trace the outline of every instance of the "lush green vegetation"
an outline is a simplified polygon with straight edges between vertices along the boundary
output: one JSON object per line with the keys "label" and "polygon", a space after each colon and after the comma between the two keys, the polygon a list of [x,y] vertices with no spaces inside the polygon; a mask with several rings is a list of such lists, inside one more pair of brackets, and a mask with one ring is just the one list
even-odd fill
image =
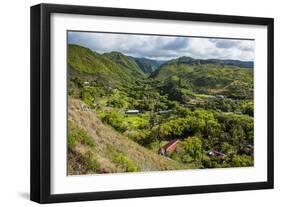
{"label": "lush green vegetation", "polygon": [[181,101],[187,101],[191,98],[193,93],[201,94],[225,96],[229,98],[236,99],[252,99],[253,95],[253,70],[246,68],[240,68],[236,66],[221,65],[207,64],[202,65],[192,64],[174,64],[165,64],[161,69],[154,72],[151,76],[152,77],[162,81],[164,81],[163,92],[169,91],[170,98],[175,99]]}
{"label": "lush green vegetation", "polygon": [[113,162],[117,164],[118,166],[119,167],[120,167],[122,171],[129,172],[135,172],[139,170],[138,166],[130,159],[125,155],[120,153],[115,153],[113,158]]}
{"label": "lush green vegetation", "polygon": [[[253,166],[253,148],[250,152],[243,150],[245,146],[253,147],[254,139],[254,123],[253,118],[254,114],[253,97],[253,69],[239,67],[250,63],[237,62],[237,67],[234,60],[228,64],[217,63],[213,61],[205,62],[186,59],[182,60],[173,60],[162,65],[148,77],[143,73],[139,63],[134,58],[126,56],[118,52],[99,54],[77,45],[68,45],[68,94],[70,98],[79,99],[93,112],[97,114],[103,123],[124,136],[153,153],[157,154],[160,147],[171,140],[180,139],[176,151],[165,154],[166,158],[171,159],[178,164],[177,168],[208,168]],[[133,172],[142,170],[128,154],[119,151],[113,147],[110,160],[116,167],[116,171]],[[93,148],[99,143],[92,143],[86,133],[79,129],[73,130],[69,123],[68,145],[72,150],[77,143]],[[89,161],[87,157],[91,157],[91,153],[83,158],[76,158],[88,166],[92,166],[93,172],[101,172],[97,169],[102,168],[102,163],[96,163],[94,158]],[[134,113],[125,113],[130,110],[138,110]]]}
{"label": "lush green vegetation", "polygon": [[[124,64],[120,64],[119,60],[111,59],[111,55],[107,54],[101,55],[97,53],[90,50],[90,49],[75,45],[68,45],[68,69],[77,71],[85,78],[88,77],[91,82],[105,86],[105,85],[112,86],[119,85],[122,83],[133,82],[132,77],[140,78],[145,76],[141,69],[132,67],[133,68],[127,68],[130,66],[128,63],[133,61],[129,61],[131,60],[124,61]],[[72,77],[75,79],[75,76]]]}

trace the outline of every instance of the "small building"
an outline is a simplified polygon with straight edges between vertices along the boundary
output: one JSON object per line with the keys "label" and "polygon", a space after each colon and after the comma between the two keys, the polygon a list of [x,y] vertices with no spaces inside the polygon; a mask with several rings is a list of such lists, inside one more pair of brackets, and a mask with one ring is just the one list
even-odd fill
{"label": "small building", "polygon": [[217,98],[224,99],[226,97],[223,95],[216,95]]}
{"label": "small building", "polygon": [[211,150],[207,152],[207,155],[210,156],[214,156],[215,155],[213,151],[212,152]]}
{"label": "small building", "polygon": [[177,145],[180,140],[179,139],[175,139],[170,141],[159,149],[159,154],[162,155],[167,155],[165,154],[169,152],[170,153],[171,153],[175,151],[176,151]]}
{"label": "small building", "polygon": [[172,112],[171,108],[170,110],[164,110],[158,111],[158,114],[166,114]]}
{"label": "small building", "polygon": [[248,155],[253,153],[254,149],[253,145],[249,144],[246,145],[241,148],[241,152],[247,154],[248,154]]}
{"label": "small building", "polygon": [[138,110],[128,110],[124,112],[126,113],[124,114],[137,114],[141,112]]}
{"label": "small building", "polygon": [[212,99],[217,98],[213,95],[209,95],[208,98]]}
{"label": "small building", "polygon": [[221,160],[224,160],[227,156],[227,155],[223,153],[216,150],[211,150],[207,152],[207,155],[210,157],[215,157]]}
{"label": "small building", "polygon": [[89,87],[90,85],[91,84],[87,81],[86,81],[83,83],[84,87]]}
{"label": "small building", "polygon": [[242,115],[243,113],[240,111],[235,111],[234,113],[238,115]]}
{"label": "small building", "polygon": [[227,155],[223,153],[218,151],[214,151],[215,156],[221,160],[224,160],[227,156]]}

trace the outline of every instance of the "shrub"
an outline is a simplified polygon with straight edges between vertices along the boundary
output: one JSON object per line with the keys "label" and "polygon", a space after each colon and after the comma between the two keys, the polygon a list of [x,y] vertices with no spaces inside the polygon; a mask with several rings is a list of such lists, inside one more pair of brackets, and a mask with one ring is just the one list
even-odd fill
{"label": "shrub", "polygon": [[82,157],[84,163],[83,164],[83,165],[85,169],[85,170],[89,171],[90,170],[96,172],[100,167],[100,165],[94,158],[93,154],[89,151],[85,153]]}
{"label": "shrub", "polygon": [[124,117],[117,112],[113,111],[105,115],[102,119],[102,121],[110,125],[117,130],[117,131],[122,132],[126,131],[127,127],[125,123],[124,125]]}
{"label": "shrub", "polygon": [[252,157],[244,154],[242,155],[234,155],[231,162],[232,167],[242,167],[253,166],[254,162]]}
{"label": "shrub", "polygon": [[97,92],[96,88],[92,87],[87,87],[89,88],[84,88],[81,93],[81,98],[86,104],[91,105],[92,105],[93,101],[95,100],[95,96]]}
{"label": "shrub", "polygon": [[135,172],[139,170],[139,167],[130,159],[124,155],[120,153],[116,153],[116,154],[112,161],[114,161],[112,162],[118,165],[127,172]]}
{"label": "shrub", "polygon": [[93,138],[88,135],[84,130],[76,126],[71,122],[69,120],[68,125],[68,147],[73,147],[76,142],[81,142],[79,143],[84,144],[88,146],[93,147],[94,146],[94,142]]}
{"label": "shrub", "polygon": [[117,108],[121,108],[125,107],[127,103],[126,101],[122,99],[112,98],[113,99],[109,99],[107,102],[107,106],[109,106]]}
{"label": "shrub", "polygon": [[68,173],[71,174],[87,174],[99,172],[100,168],[100,165],[94,157],[94,156],[91,151],[81,152],[71,148],[68,151]]}
{"label": "shrub", "polygon": [[194,161],[201,161],[201,160],[203,157],[203,151],[202,142],[200,138],[198,137],[189,137],[180,143],[180,147],[183,149],[182,156],[182,160],[185,164],[186,163]]}

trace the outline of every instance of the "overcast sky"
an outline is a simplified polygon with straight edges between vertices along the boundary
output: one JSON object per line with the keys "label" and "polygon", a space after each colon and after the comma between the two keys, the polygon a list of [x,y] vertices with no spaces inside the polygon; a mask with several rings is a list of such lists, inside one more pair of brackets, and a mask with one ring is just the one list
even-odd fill
{"label": "overcast sky", "polygon": [[89,48],[94,51],[101,53],[117,51],[129,56],[150,58],[153,59],[166,60],[183,56],[189,56],[194,58],[207,59],[213,58],[222,59],[248,60],[254,60],[254,40],[234,40],[226,39],[204,38],[185,37],[165,36],[143,35],[120,34],[85,32],[68,32],[68,43],[73,44],[77,44]]}

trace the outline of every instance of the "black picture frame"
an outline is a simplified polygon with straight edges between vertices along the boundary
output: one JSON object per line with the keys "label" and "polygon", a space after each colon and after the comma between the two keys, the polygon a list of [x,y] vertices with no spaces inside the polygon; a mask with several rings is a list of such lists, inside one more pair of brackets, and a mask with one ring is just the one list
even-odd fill
{"label": "black picture frame", "polygon": [[[274,92],[274,58],[273,50],[274,42],[274,19],[268,18],[205,14],[144,10],[80,6],[47,4],[40,4],[31,7],[31,35],[30,39],[31,45],[31,127],[31,150],[30,155],[31,159],[30,190],[31,200],[40,203],[47,203],[111,199],[158,196],[218,192],[247,190],[264,189],[272,189],[274,186],[274,149],[273,145],[274,119],[274,104],[273,100]],[[267,56],[268,62],[267,66],[268,80],[267,89],[268,95],[267,100],[268,106],[267,110],[268,116],[267,125],[268,129],[267,140],[267,181],[263,182],[255,182],[231,184],[207,185],[199,186],[177,187],[129,190],[98,192],[91,192],[68,194],[51,194],[50,172],[51,168],[50,151],[51,147],[50,138],[51,123],[50,104],[51,97],[50,82],[51,78],[50,69],[50,31],[51,33],[50,16],[53,13],[59,13],[123,17],[144,18],[168,20],[175,20],[214,23],[229,23],[267,26],[267,43],[268,41]]]}

